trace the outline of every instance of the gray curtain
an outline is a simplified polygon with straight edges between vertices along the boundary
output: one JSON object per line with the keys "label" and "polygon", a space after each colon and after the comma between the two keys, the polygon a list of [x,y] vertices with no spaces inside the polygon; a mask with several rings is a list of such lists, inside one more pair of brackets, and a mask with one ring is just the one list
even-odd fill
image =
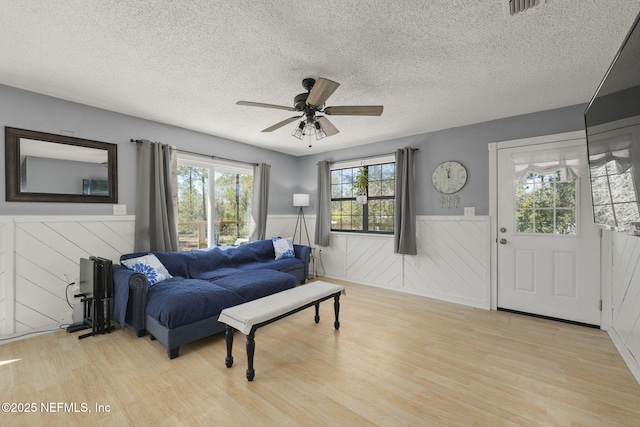
{"label": "gray curtain", "polygon": [[252,229],[249,241],[264,240],[266,236],[266,229],[268,210],[269,189],[270,171],[270,165],[264,163],[260,163],[254,167],[253,180],[253,193],[251,213],[251,225]]}
{"label": "gray curtain", "polygon": [[316,219],[314,243],[320,246],[330,246],[331,214],[331,178],[330,163],[327,161],[322,161],[318,163],[317,183]]}
{"label": "gray curtain", "polygon": [[410,147],[396,150],[395,196],[396,200],[394,224],[394,253],[414,255],[417,255],[416,231],[415,194],[414,163],[414,150]]}
{"label": "gray curtain", "polygon": [[178,251],[177,224],[177,153],[173,146],[143,140],[137,143],[137,176],[134,248],[135,252],[158,251]]}

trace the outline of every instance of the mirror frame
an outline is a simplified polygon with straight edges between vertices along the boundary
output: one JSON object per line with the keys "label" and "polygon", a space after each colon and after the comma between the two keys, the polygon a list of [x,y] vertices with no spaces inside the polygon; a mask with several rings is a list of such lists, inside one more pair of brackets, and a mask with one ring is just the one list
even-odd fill
{"label": "mirror frame", "polygon": [[[108,143],[66,136],[14,128],[5,127],[5,145],[6,201],[37,202],[98,203],[109,203],[114,204],[118,202],[117,175],[117,144]],[[107,151],[109,195],[105,196],[77,194],[62,194],[50,193],[22,192],[20,188],[20,138],[25,138],[42,141],[98,149]]]}

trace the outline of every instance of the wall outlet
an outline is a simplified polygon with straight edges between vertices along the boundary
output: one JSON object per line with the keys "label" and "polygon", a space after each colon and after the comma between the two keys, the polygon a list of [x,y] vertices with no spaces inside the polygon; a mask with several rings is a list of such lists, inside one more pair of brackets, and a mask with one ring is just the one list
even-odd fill
{"label": "wall outlet", "polygon": [[116,215],[126,215],[126,205],[124,204],[116,204],[114,205],[113,206],[113,214]]}
{"label": "wall outlet", "polygon": [[475,207],[464,207],[464,216],[475,216]]}

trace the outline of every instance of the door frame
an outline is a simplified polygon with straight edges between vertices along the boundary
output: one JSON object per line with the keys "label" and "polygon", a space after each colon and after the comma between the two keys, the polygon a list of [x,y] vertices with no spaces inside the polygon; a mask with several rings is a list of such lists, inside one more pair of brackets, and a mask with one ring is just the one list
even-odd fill
{"label": "door frame", "polygon": [[[529,146],[535,146],[542,144],[575,140],[586,140],[586,134],[584,130],[575,131],[506,141],[488,143],[489,159],[489,205],[490,227],[490,309],[497,310],[497,293],[498,285],[497,281],[498,249],[498,226],[497,222],[498,202],[498,181],[497,177],[498,155],[498,150],[502,149]],[[603,260],[608,252],[605,244],[602,245],[606,248],[600,247],[600,262],[601,266],[600,289],[602,304],[601,329],[608,330],[611,317],[604,314],[609,312],[610,302],[609,280],[603,280],[604,275],[608,270]]]}

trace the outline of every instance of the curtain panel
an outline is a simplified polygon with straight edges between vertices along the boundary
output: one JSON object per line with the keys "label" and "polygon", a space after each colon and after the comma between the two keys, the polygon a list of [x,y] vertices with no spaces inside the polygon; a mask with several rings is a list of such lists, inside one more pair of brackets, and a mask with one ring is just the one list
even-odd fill
{"label": "curtain panel", "polygon": [[327,161],[322,161],[318,163],[317,178],[316,220],[314,242],[317,245],[326,247],[330,245],[331,219],[331,164]]}
{"label": "curtain panel", "polygon": [[251,226],[250,241],[263,240],[266,238],[266,230],[268,210],[270,179],[270,165],[265,163],[260,163],[254,167],[253,180],[253,193],[251,213]]}
{"label": "curtain panel", "polygon": [[416,228],[416,214],[414,164],[414,150],[410,147],[396,150],[396,161],[395,196],[396,200],[394,222],[394,253],[413,255],[417,255]]}
{"label": "curtain panel", "polygon": [[135,252],[158,251],[178,251],[177,222],[177,153],[175,147],[145,140],[136,143],[137,149],[137,168],[136,207],[134,241],[134,248]]}

